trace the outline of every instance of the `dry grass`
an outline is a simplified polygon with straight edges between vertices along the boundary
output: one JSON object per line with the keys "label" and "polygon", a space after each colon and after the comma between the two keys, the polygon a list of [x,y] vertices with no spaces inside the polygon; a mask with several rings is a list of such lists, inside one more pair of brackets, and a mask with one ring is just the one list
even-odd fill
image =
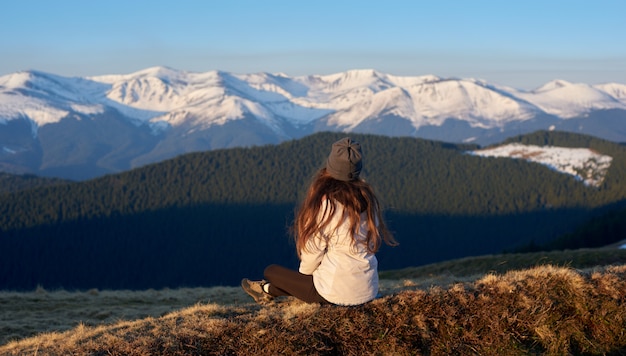
{"label": "dry grass", "polygon": [[[234,306],[250,304],[251,300],[239,287],[188,288],[136,291],[103,291],[95,290],[71,292],[63,290],[48,291],[40,287],[32,292],[0,292],[0,345],[17,340],[47,332],[57,332],[72,329],[78,326],[94,326],[153,317],[159,317],[171,312],[192,306],[205,304]],[[435,285],[447,285],[460,279],[448,276],[435,276],[415,279],[393,280],[381,280],[381,294],[388,294],[405,289],[426,288]]]}
{"label": "dry grass", "polygon": [[206,303],[227,304],[248,303],[249,299],[239,288],[227,287],[215,287],[211,288],[190,288],[136,291],[100,291],[95,289],[83,292],[70,292],[63,290],[50,291],[40,288],[32,292],[0,292],[0,345],[12,340],[36,335],[43,332],[68,330],[80,325],[92,326],[117,322],[123,320],[133,320],[145,318],[149,316],[156,317],[202,302]]}
{"label": "dry grass", "polygon": [[265,307],[252,304],[222,305],[216,303],[200,304],[161,316],[92,327],[81,325],[69,331],[45,334],[0,346],[0,355],[210,355],[336,354],[355,355],[371,354],[428,355],[523,355],[534,354],[557,355],[579,355],[626,354],[626,264],[583,272],[573,269],[549,265],[499,274],[487,274],[476,280],[444,286],[424,287],[420,281],[397,281],[395,285],[388,285],[385,296],[359,307],[345,307],[309,305],[288,298]]}
{"label": "dry grass", "polygon": [[459,277],[471,278],[480,276],[490,272],[497,273],[504,273],[511,270],[526,269],[541,265],[551,265],[584,269],[599,266],[626,264],[626,249],[617,249],[622,244],[617,244],[604,248],[598,248],[527,253],[516,253],[492,255],[473,256],[416,267],[387,271],[381,271],[380,278],[391,279],[423,278],[427,276],[441,278],[448,276],[452,278]]}

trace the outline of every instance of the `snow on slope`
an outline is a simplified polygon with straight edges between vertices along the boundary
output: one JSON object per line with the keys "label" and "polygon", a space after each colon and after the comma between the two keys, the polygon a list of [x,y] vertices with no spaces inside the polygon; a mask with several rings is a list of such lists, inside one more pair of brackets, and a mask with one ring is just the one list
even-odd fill
{"label": "snow on slope", "polygon": [[106,92],[112,87],[105,82],[94,81],[88,78],[70,77],[64,77],[36,71],[26,71],[0,77],[0,122],[18,118],[29,118],[34,124],[34,135],[37,127],[58,122],[66,117],[80,118],[72,115],[72,113],[88,115],[93,115],[103,113],[106,107],[113,107],[133,118],[143,121],[147,117],[158,115],[151,111],[140,110],[106,98]]}
{"label": "snow on slope", "polygon": [[350,71],[333,75],[308,77],[305,83],[311,86],[310,95],[306,98],[298,98],[298,103],[306,103],[310,106],[334,111],[329,118],[329,123],[351,128],[370,118],[375,118],[391,114],[409,120],[415,128],[425,125],[441,125],[446,119],[456,118],[468,121],[472,126],[485,127],[500,126],[503,121],[514,120],[526,120],[541,110],[528,103],[519,101],[501,90],[497,90],[478,80],[444,79],[435,76],[401,77],[384,74],[371,70]]}
{"label": "snow on slope", "polygon": [[619,84],[615,83],[607,83],[605,84],[594,85],[594,89],[595,88],[604,92],[615,98],[625,104],[626,104],[626,85]]}
{"label": "snow on slope", "polygon": [[526,145],[514,143],[505,145],[473,151],[472,154],[485,157],[507,157],[517,159],[523,159],[545,165],[560,172],[571,175],[582,181],[587,185],[594,186],[599,186],[602,182],[611,164],[612,157],[598,153],[586,148],[566,148],[562,147]]}
{"label": "snow on slope", "polygon": [[200,129],[214,125],[221,125],[231,120],[237,120],[249,114],[257,118],[275,131],[280,133],[278,122],[280,116],[299,122],[318,118],[326,114],[329,110],[317,110],[309,106],[300,107],[291,100],[306,94],[308,88],[283,75],[272,75],[267,73],[238,75],[219,71],[214,71],[203,73],[179,72],[167,68],[155,67],[139,72],[122,76],[107,76],[91,77],[96,81],[108,82],[113,88],[105,95],[113,101],[134,108],[158,110],[163,113],[149,118],[152,124],[165,123],[173,126],[188,125]]}
{"label": "snow on slope", "polygon": [[92,97],[93,93],[101,90],[101,85],[81,78],[68,78],[35,71],[30,72],[20,72],[0,77],[0,123],[17,118],[29,118],[33,123],[33,135],[36,135],[38,125],[39,126],[58,122],[72,112],[89,115],[103,112],[103,106]]}
{"label": "snow on slope", "polygon": [[474,80],[442,80],[435,82],[425,83],[409,90],[414,101],[414,106],[418,109],[417,113],[428,121],[426,123],[440,125],[447,118],[459,118],[469,122],[471,126],[487,128],[500,126],[504,122],[514,120],[525,120],[531,118],[539,112],[537,108],[530,104],[516,99],[507,94],[486,85],[482,82]]}
{"label": "snow on slope", "polygon": [[441,78],[432,75],[409,77],[394,76],[368,69],[348,71],[334,74],[291,77],[281,74],[258,73],[254,74],[236,74],[219,71],[200,73],[181,71],[164,67],[155,67],[124,75],[109,75],[84,78],[69,78],[33,71],[16,73],[0,77],[0,122],[17,118],[28,118],[37,126],[54,123],[73,114],[94,115],[112,107],[138,124],[147,123],[161,128],[186,125],[191,129],[201,129],[252,116],[278,132],[282,121],[298,127],[326,117],[328,123],[348,131],[368,119],[395,116],[408,120],[416,129],[424,125],[441,125],[449,118],[464,120],[472,127],[487,128],[500,128],[509,122],[526,120],[541,114],[554,115],[563,119],[585,115],[591,110],[616,108],[626,110],[626,85],[612,83],[593,86],[562,81],[553,81],[533,91],[523,91],[505,87],[497,87],[480,80]]}
{"label": "snow on slope", "polygon": [[596,87],[585,84],[575,84],[561,80],[557,80],[548,83],[537,89],[530,92],[523,92],[519,91],[515,93],[516,96],[534,104],[547,113],[563,118],[569,118],[579,116],[595,109],[626,109],[626,95],[624,95],[624,88],[620,88],[615,83],[613,86],[605,85],[601,85]]}
{"label": "snow on slope", "polygon": [[[295,125],[306,124],[329,114],[329,123],[348,128],[354,127],[364,120],[390,114],[408,119],[417,129],[422,125],[441,125],[447,118],[456,118],[468,121],[471,126],[484,128],[501,127],[505,122],[530,119],[539,113],[544,112],[567,118],[588,112],[592,108],[626,108],[626,102],[612,97],[611,93],[620,93],[619,84],[605,90],[559,81],[552,82],[535,91],[526,92],[504,87],[498,88],[479,80],[469,79],[448,79],[432,76],[400,77],[369,70],[354,70],[328,75],[312,75],[291,78],[283,74],[236,74],[216,71],[205,73],[195,73],[176,71],[168,68],[156,67],[127,75],[95,77],[91,79],[109,83],[114,86],[107,94],[107,98],[133,107],[171,112],[183,108],[190,114],[203,116],[196,123],[217,124],[242,117],[244,112],[263,112],[265,120],[272,121],[279,117],[285,118]],[[166,115],[151,121],[166,121],[171,125],[181,124],[180,120]],[[244,100],[227,100],[231,95]],[[252,104],[248,101],[254,101],[264,108]],[[220,114],[207,115],[210,110]]]}

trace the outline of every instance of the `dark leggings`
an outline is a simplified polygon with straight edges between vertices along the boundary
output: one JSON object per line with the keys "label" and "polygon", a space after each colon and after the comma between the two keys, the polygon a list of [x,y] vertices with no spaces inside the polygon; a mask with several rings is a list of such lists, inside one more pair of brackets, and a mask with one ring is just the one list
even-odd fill
{"label": "dark leggings", "polygon": [[264,271],[264,279],[270,283],[269,294],[276,297],[281,296],[292,296],[308,303],[316,303],[329,304],[317,291],[314,286],[312,275],[306,275],[296,271],[286,268],[282,266],[273,264],[268,266]]}

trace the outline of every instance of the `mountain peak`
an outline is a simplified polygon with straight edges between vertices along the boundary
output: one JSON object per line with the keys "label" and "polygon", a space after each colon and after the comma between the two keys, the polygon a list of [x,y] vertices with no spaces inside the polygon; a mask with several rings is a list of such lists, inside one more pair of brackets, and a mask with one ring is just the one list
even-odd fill
{"label": "mountain peak", "polygon": [[386,75],[371,69],[358,69],[316,77],[323,83],[322,90],[327,92],[331,91],[335,92],[340,91],[348,91],[356,89],[368,89],[374,92],[390,88],[394,84],[390,83]]}
{"label": "mountain peak", "polygon": [[22,71],[0,76],[0,87],[5,88],[12,88],[10,89],[25,87],[27,84],[36,75],[31,71]]}
{"label": "mountain peak", "polygon": [[535,92],[545,92],[557,89],[559,89],[573,85],[572,83],[564,80],[554,80],[549,82],[534,90],[532,91]]}
{"label": "mountain peak", "polygon": [[45,82],[58,84],[60,82],[74,79],[72,78],[64,77],[41,71],[35,70],[26,70],[17,72],[0,77],[0,85],[9,88],[22,88],[29,87],[46,86]]}
{"label": "mountain peak", "polygon": [[167,79],[179,77],[183,72],[177,70],[169,67],[163,66],[156,66],[145,69],[130,74],[133,76],[136,77],[154,77],[162,79]]}
{"label": "mountain peak", "polygon": [[163,81],[169,82],[183,77],[188,73],[164,66],[155,66],[127,74],[116,74],[102,75],[89,77],[89,79],[110,84],[117,82],[145,78],[157,78]]}
{"label": "mountain peak", "polygon": [[607,93],[611,96],[620,100],[626,104],[626,85],[617,83],[606,83],[604,84],[594,85],[594,87]]}

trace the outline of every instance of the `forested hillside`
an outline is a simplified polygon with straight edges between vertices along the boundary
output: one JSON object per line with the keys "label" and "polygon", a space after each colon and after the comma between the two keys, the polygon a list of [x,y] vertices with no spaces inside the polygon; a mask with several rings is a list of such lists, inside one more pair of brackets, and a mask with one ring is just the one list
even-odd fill
{"label": "forested hillside", "polygon": [[[0,288],[30,289],[39,284],[47,288],[150,288],[226,284],[236,284],[242,276],[257,278],[267,263],[297,264],[288,232],[294,208],[315,170],[322,166],[332,142],[345,135],[334,133],[322,133],[274,146],[223,150],[189,154],[134,170],[89,181],[43,187],[0,195]],[[554,132],[539,132],[516,138],[519,142],[592,148],[613,157],[613,163],[601,187],[591,188],[570,177],[538,164],[503,158],[482,158],[465,153],[475,146],[450,144],[411,138],[394,138],[366,135],[350,135],[362,143],[365,157],[363,177],[374,185],[386,209],[386,217],[401,246],[383,249],[379,254],[380,269],[392,269],[418,265],[465,256],[499,252],[533,244],[545,244],[566,233],[603,211],[619,207],[626,197],[626,150],[620,145],[590,137]]]}
{"label": "forested hillside", "polygon": [[46,178],[33,175],[17,175],[0,172],[0,194],[7,193],[16,192],[33,188],[60,184],[68,181],[56,178]]}
{"label": "forested hillside", "polygon": [[600,247],[609,245],[622,240],[626,239],[626,208],[622,207],[621,208],[613,209],[599,216],[594,216],[593,218],[570,233],[567,233],[539,247],[537,249],[550,250],[575,249],[589,247]]}

